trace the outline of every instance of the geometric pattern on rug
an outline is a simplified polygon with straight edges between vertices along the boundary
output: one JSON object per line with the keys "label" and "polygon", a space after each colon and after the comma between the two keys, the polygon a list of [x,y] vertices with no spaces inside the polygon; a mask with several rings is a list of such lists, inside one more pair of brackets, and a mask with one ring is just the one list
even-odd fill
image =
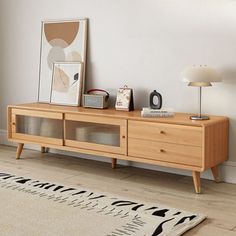
{"label": "geometric pattern on rug", "polygon": [[78,208],[85,211],[90,211],[96,214],[100,214],[117,219],[127,220],[118,228],[114,227],[111,232],[107,232],[106,236],[165,236],[163,235],[174,236],[181,235],[188,230],[194,227],[207,217],[203,215],[189,212],[178,209],[172,208],[159,204],[152,205],[149,203],[140,202],[124,198],[120,196],[115,196],[108,193],[104,193],[94,192],[88,189],[75,187],[69,187],[56,183],[52,183],[45,181],[35,180],[29,177],[17,176],[13,174],[5,173],[0,173],[0,187],[30,194],[36,197],[46,198],[48,200],[61,204],[65,204],[70,207]]}

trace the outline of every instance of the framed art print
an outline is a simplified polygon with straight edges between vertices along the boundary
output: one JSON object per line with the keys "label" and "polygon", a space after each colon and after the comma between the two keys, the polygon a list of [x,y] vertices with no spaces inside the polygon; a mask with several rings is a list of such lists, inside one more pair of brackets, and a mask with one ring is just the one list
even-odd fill
{"label": "framed art print", "polygon": [[53,65],[52,81],[51,90],[50,103],[62,105],[78,106],[80,104],[81,100],[83,83],[82,78],[82,63],[74,62],[55,62]]}
{"label": "framed art print", "polygon": [[[86,56],[87,27],[87,19],[78,19],[76,20],[54,21],[42,21],[41,38],[40,68],[39,81],[38,101],[47,103],[50,102],[52,72],[53,70],[53,63],[58,61],[63,62],[82,62],[85,68]],[[84,80],[86,74],[83,74],[82,79]]]}

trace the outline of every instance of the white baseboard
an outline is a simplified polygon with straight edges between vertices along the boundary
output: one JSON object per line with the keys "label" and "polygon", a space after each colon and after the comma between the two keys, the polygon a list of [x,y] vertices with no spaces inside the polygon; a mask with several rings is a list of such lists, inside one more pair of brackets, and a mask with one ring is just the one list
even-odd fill
{"label": "white baseboard", "polygon": [[[121,160],[118,160],[118,164],[128,166],[132,166],[134,167],[146,169],[160,171],[177,174],[189,176],[191,176],[192,173],[189,171],[172,168],[163,167],[159,166],[140,163]],[[236,184],[236,162],[230,161],[226,161],[225,163],[220,166],[221,170],[221,177],[224,182]],[[105,162],[110,162],[109,158],[100,157],[89,155],[64,151],[52,149],[50,152],[64,155],[68,155],[76,157],[80,157],[93,160]],[[0,144],[11,146],[16,146],[16,144],[8,141],[7,138],[7,131],[5,130],[0,130]],[[209,179],[212,180],[212,175],[210,171],[209,170],[202,173],[201,177],[205,179]],[[25,147],[29,149],[36,150],[40,150],[40,146],[30,144],[26,144]]]}

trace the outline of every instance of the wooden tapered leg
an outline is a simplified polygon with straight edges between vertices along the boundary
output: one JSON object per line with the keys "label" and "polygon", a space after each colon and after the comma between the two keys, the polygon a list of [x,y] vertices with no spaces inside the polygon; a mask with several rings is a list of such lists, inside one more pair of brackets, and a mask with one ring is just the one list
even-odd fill
{"label": "wooden tapered leg", "polygon": [[17,148],[16,155],[16,159],[20,159],[20,156],[23,149],[24,145],[23,143],[19,143]]}
{"label": "wooden tapered leg", "polygon": [[117,160],[116,158],[112,158],[112,169],[115,169],[116,168]]}
{"label": "wooden tapered leg", "polygon": [[193,179],[195,190],[195,192],[199,194],[200,192],[201,194],[201,185],[200,176],[200,172],[194,171],[193,171],[192,175],[193,173]]}
{"label": "wooden tapered leg", "polygon": [[215,182],[219,183],[220,182],[221,182],[219,174],[218,166],[214,166],[216,167],[212,167],[211,169]]}
{"label": "wooden tapered leg", "polygon": [[41,149],[41,153],[48,153],[49,149],[50,148],[44,147],[42,145]]}

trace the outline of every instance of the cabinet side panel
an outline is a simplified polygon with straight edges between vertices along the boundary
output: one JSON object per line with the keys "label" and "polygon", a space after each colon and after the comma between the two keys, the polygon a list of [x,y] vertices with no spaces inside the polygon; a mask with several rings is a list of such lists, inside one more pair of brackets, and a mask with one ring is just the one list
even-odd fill
{"label": "cabinet side panel", "polygon": [[224,120],[205,127],[205,136],[204,145],[205,149],[204,156],[204,169],[207,169],[217,165],[223,162],[228,159],[228,131],[229,123],[227,119]]}
{"label": "cabinet side panel", "polygon": [[7,112],[7,125],[8,131],[7,129],[8,135],[8,139],[12,138],[12,108],[10,107],[6,108],[8,109]]}

